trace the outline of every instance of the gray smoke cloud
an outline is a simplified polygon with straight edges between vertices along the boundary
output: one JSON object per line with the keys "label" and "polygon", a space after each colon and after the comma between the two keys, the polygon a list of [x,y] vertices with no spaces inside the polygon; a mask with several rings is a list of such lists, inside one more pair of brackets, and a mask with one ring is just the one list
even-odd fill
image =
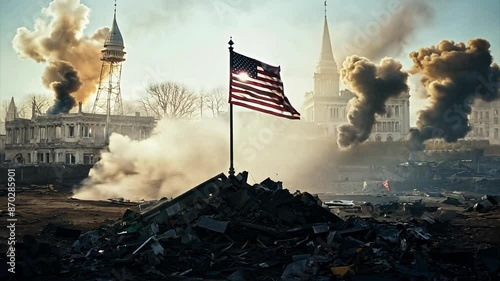
{"label": "gray smoke cloud", "polygon": [[[44,85],[50,89],[52,82],[65,84],[67,70],[69,65],[75,69],[78,74],[72,77],[80,80],[81,87],[73,88],[74,92],[68,92],[69,88],[64,91],[55,92],[56,99],[53,112],[68,112],[71,108],[60,108],[56,106],[74,106],[79,102],[85,102],[96,91],[99,80],[100,58],[100,51],[103,47],[104,41],[109,31],[108,27],[99,29],[90,37],[84,34],[84,30],[88,23],[90,9],[76,0],[54,0],[41,12],[50,20],[37,19],[34,26],[33,30],[23,27],[18,28],[12,43],[13,47],[20,57],[24,59],[31,59],[38,63],[43,63],[47,65],[42,78]],[[76,101],[72,103],[72,99]]]}
{"label": "gray smoke cloud", "polygon": [[411,42],[415,33],[422,28],[431,24],[435,16],[435,12],[429,1],[409,0],[396,0],[394,1],[389,1],[385,9],[371,11],[368,14],[369,21],[363,26],[350,30],[345,36],[345,40],[338,44],[340,49],[337,52],[341,59],[354,53],[360,56],[366,57],[372,60],[378,60],[386,56],[396,57],[402,54],[406,45]]}
{"label": "gray smoke cloud", "polygon": [[405,3],[404,2],[401,11],[391,17],[390,18],[387,24],[380,33],[381,36],[378,36],[373,39],[362,54],[374,60],[382,58],[389,54],[392,56],[397,56],[403,53],[404,46],[410,41],[414,33],[422,27],[431,23],[434,16],[434,10],[427,1],[422,1],[412,0]]}
{"label": "gray smoke cloud", "polygon": [[66,113],[76,105],[76,99],[70,94],[78,91],[82,84],[78,76],[78,73],[71,64],[64,62],[51,62],[46,68],[43,76],[45,85],[54,91],[56,99],[54,105],[50,107],[47,113],[52,114]]}
{"label": "gray smoke cloud", "polygon": [[408,91],[408,87],[407,83],[408,73],[402,70],[402,65],[397,61],[391,58],[385,58],[381,60],[379,65],[376,65],[366,58],[355,56],[349,56],[343,63],[343,67],[341,70],[341,76],[344,84],[357,96],[350,101],[348,116],[347,116],[349,124],[345,124],[338,127],[338,145],[343,148],[347,148],[368,139],[372,128],[376,120],[376,114],[382,115],[386,113],[385,103],[389,98],[398,96],[403,92]]}
{"label": "gray smoke cloud", "polygon": [[449,142],[454,142],[466,136],[471,129],[467,115],[471,113],[471,107],[475,100],[490,102],[499,98],[500,70],[498,64],[494,63],[490,51],[490,43],[484,39],[473,39],[466,43],[443,40],[438,45],[420,49],[411,53],[410,57],[413,61],[413,66],[410,73],[422,75],[421,83],[426,89],[428,105],[417,113],[417,128],[410,129],[409,138],[414,150],[423,150],[423,142],[428,139],[439,138]]}

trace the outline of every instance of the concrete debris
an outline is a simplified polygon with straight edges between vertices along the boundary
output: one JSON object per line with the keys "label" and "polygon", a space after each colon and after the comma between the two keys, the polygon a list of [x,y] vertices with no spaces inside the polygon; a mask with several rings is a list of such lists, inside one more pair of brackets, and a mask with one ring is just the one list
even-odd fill
{"label": "concrete debris", "polygon": [[[52,274],[51,280],[229,280],[237,281],[258,280],[477,280],[495,280],[499,273],[498,248],[471,249],[465,246],[450,244],[448,237],[439,238],[438,228],[458,218],[456,212],[437,209],[430,212],[423,201],[393,202],[375,205],[364,203],[364,210],[372,213],[365,218],[355,216],[341,218],[330,211],[330,207],[360,207],[354,201],[334,200],[324,203],[315,195],[299,191],[291,193],[279,183],[268,179],[253,186],[246,183],[247,173],[242,173],[232,179],[221,173],[172,200],[164,199],[139,205],[137,210],[127,210],[121,219],[103,225],[98,229],[80,234],[69,253],[58,255],[51,252],[51,247],[38,242],[32,237],[26,238],[19,254],[20,265],[28,268],[19,274],[25,279]],[[477,205],[484,209],[492,208],[499,198],[487,196]],[[384,215],[399,213],[411,219],[405,221],[386,221]],[[60,227],[58,234],[65,237],[74,237],[77,232]]]}

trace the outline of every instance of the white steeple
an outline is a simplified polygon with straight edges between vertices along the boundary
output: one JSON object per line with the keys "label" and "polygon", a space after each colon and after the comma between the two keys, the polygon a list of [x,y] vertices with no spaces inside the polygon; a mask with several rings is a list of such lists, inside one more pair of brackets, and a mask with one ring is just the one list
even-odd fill
{"label": "white steeple", "polygon": [[322,39],[320,57],[316,67],[316,71],[314,75],[314,95],[321,96],[339,96],[339,73],[336,62],[333,55],[329,31],[327,19],[326,8],[326,1],[324,2],[325,8],[325,15],[324,19]]}
{"label": "white steeple", "polygon": [[323,30],[321,50],[320,57],[316,69],[316,73],[337,73],[337,65],[333,55],[329,31],[326,14],[325,14]]}

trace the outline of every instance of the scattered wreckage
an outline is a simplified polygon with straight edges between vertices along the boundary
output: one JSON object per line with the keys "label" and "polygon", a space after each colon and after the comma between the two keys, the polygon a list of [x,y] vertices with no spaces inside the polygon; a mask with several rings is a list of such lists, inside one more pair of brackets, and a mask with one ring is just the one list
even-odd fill
{"label": "scattered wreckage", "polygon": [[[336,200],[323,203],[317,196],[304,192],[291,193],[279,183],[269,179],[253,186],[247,184],[247,175],[245,171],[232,179],[220,174],[173,199],[164,198],[143,203],[134,210],[128,208],[121,219],[104,224],[99,228],[84,233],[66,228],[56,227],[53,235],[74,241],[70,250],[65,251],[47,243],[37,241],[33,236],[26,236],[19,247],[18,279],[23,280],[84,280],[88,281],[169,280],[228,280],[232,281],[259,280],[469,280],[498,280],[500,269],[500,251],[498,247],[458,248],[448,245],[450,241],[438,234],[454,214],[427,207],[422,202],[381,204],[367,210],[383,217],[398,209],[410,214],[410,220],[393,222],[374,219],[375,215],[364,219],[356,216],[341,218],[330,211],[328,207],[355,207],[354,201]],[[488,210],[498,205],[498,197],[484,197],[472,211]]]}

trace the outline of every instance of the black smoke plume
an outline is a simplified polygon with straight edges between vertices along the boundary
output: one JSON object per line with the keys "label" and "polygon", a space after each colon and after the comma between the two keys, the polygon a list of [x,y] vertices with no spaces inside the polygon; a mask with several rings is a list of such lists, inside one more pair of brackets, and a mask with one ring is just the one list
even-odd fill
{"label": "black smoke plume", "polygon": [[46,78],[50,77],[49,80],[43,82],[50,85],[48,86],[55,92],[55,102],[53,106],[49,108],[47,113],[51,115],[62,113],[68,113],[70,109],[77,105],[75,97],[71,94],[78,91],[82,84],[78,76],[78,73],[71,64],[64,62],[52,62],[47,66],[43,77]]}
{"label": "black smoke plume", "polygon": [[413,61],[413,66],[409,73],[422,75],[421,83],[427,91],[428,105],[417,113],[417,127],[410,130],[409,137],[413,150],[422,150],[424,140],[439,138],[449,142],[454,142],[466,136],[471,129],[468,118],[474,101],[479,100],[490,102],[499,98],[500,70],[498,64],[494,63],[489,49],[491,45],[486,39],[472,39],[465,44],[461,42],[457,43],[445,40],[440,42],[437,46],[432,46],[428,48],[423,48],[411,53],[410,57]]}
{"label": "black smoke plume", "polygon": [[357,97],[350,101],[350,108],[348,114],[348,124],[343,125],[338,127],[338,143],[340,147],[345,148],[367,140],[371,132],[372,127],[376,120],[375,114],[381,115],[386,113],[385,103],[389,98],[398,96],[403,92],[408,91],[407,81],[408,73],[402,70],[402,66],[399,62],[389,58],[385,58],[381,60],[380,65],[376,65],[366,58],[355,56],[349,56],[344,62],[341,71],[341,76],[345,84]]}

